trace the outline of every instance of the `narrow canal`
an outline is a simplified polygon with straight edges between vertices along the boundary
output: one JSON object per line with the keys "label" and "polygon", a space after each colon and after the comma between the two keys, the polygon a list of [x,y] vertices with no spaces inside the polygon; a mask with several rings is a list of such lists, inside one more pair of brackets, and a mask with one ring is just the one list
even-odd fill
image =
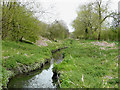
{"label": "narrow canal", "polygon": [[62,52],[63,51],[58,51],[55,53],[53,53],[52,57],[51,62],[47,64],[40,70],[35,71],[28,73],[21,74],[16,76],[12,78],[8,84],[8,88],[57,88],[57,85],[55,81],[56,81],[58,80],[53,80],[53,73],[52,69],[54,64],[53,63],[59,64],[58,63],[62,62],[63,57]]}

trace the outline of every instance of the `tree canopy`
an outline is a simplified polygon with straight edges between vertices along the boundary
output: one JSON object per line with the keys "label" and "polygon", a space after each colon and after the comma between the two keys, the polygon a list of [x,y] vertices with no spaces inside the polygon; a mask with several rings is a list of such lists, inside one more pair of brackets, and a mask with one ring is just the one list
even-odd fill
{"label": "tree canopy", "polygon": [[[76,19],[73,21],[72,26],[75,28],[74,35],[76,38],[93,39],[99,40],[104,39],[106,40],[107,39],[102,37],[105,35],[109,36],[106,38],[109,39],[112,37],[115,39],[113,40],[118,40],[116,39],[117,37],[118,32],[117,28],[114,28],[114,31],[113,28],[112,30],[110,26],[106,26],[106,21],[107,23],[106,19],[110,17],[113,17],[115,22],[116,22],[116,27],[118,26],[117,23],[118,18],[115,17],[117,17],[117,13],[113,12],[109,12],[108,9],[108,3],[109,1],[106,3],[104,5],[102,0],[97,0],[94,2],[92,2],[88,4],[82,5],[79,10],[78,10]],[[106,35],[109,34],[105,32],[109,32],[110,35]]]}
{"label": "tree canopy", "polygon": [[67,27],[66,27],[61,23],[57,22],[59,23],[54,22],[54,23],[50,25],[43,22],[39,20],[38,21],[38,17],[35,17],[34,12],[28,9],[25,4],[21,4],[20,2],[2,2],[2,13],[3,11],[2,20],[2,39],[4,40],[8,39],[6,40],[22,41],[22,39],[28,40],[32,42],[35,42],[38,38],[39,34],[40,35],[44,37],[47,37],[51,39],[57,38],[61,38],[62,39],[67,37],[68,36],[68,32]]}

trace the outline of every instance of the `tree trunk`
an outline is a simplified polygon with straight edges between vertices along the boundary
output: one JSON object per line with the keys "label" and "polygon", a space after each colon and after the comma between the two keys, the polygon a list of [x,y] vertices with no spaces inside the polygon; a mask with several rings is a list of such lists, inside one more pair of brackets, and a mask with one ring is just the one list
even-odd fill
{"label": "tree trunk", "polygon": [[23,36],[22,36],[19,41],[22,42],[22,40]]}
{"label": "tree trunk", "polygon": [[102,20],[101,9],[101,4],[102,0],[100,0],[98,3],[98,9],[99,21],[99,29],[98,27],[99,31],[98,40],[100,40],[101,30],[101,20],[102,22],[101,18]]}
{"label": "tree trunk", "polygon": [[98,39],[99,40],[100,40],[101,32],[99,32]]}

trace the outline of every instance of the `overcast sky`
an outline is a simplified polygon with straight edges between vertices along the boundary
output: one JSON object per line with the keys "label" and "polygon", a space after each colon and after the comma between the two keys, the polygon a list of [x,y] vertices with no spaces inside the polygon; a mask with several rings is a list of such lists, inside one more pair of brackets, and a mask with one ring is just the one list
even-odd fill
{"label": "overcast sky", "polygon": [[[48,9],[48,12],[52,12],[49,14],[45,14],[43,18],[40,17],[40,21],[41,20],[45,22],[50,22],[48,23],[52,22],[57,19],[58,20],[63,20],[66,24],[67,25],[70,32],[72,32],[74,30],[71,26],[72,21],[77,17],[77,16],[76,12],[79,6],[89,2],[92,1],[96,1],[94,0],[36,0],[36,2],[40,2],[43,8]],[[111,2],[109,6],[111,7],[108,7],[112,10],[117,11],[118,9],[118,3],[120,0],[111,0]],[[103,0],[104,2],[109,0]],[[39,12],[38,14],[35,15],[39,16]],[[50,8],[53,7],[52,9]]]}

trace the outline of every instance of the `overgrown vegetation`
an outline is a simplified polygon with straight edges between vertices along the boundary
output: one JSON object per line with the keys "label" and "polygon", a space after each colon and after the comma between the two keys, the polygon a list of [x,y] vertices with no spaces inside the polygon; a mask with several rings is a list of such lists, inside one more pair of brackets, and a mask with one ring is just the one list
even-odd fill
{"label": "overgrown vegetation", "polygon": [[[117,47],[119,38],[118,33],[120,33],[118,14],[114,12],[109,12],[108,3],[104,4],[101,0],[95,0],[95,2],[83,5],[80,8],[77,12],[78,17],[73,21],[72,25],[75,30],[74,32],[70,34],[67,26],[63,21],[59,21],[55,20],[53,23],[49,24],[41,21],[35,16],[35,12],[33,8],[29,8],[31,3],[24,3],[17,0],[13,2],[12,0],[6,1],[2,0],[4,1],[0,3],[2,10],[2,34],[1,36],[2,40],[0,43],[2,42],[2,65],[0,65],[0,70],[2,70],[2,73],[0,73],[0,90],[2,86],[6,89],[9,78],[19,73],[28,72],[34,70],[38,68],[43,64],[44,64],[46,59],[49,60],[51,59],[51,51],[56,49],[66,47],[69,47],[62,52],[65,57],[62,63],[55,65],[54,70],[57,70],[58,73],[60,73],[60,81],[62,88],[107,88],[111,87],[114,88],[118,88],[118,51]],[[103,46],[95,45],[96,41],[94,40],[102,40],[96,44],[101,43],[103,39],[109,42],[105,42]],[[110,17],[113,17],[113,25],[107,24],[109,21],[105,20]],[[45,36],[47,45],[41,46],[43,36],[44,38]],[[39,13],[45,13],[45,11],[40,10]],[[111,44],[104,47],[107,43]],[[48,38],[50,42],[48,44],[47,40]],[[39,42],[37,42],[38,46],[37,47],[36,43],[39,39]],[[85,40],[79,40],[80,39],[87,39]],[[75,38],[73,39],[67,39],[69,38]],[[35,5],[39,7],[39,5]],[[76,39],[77,37],[77,40],[73,40]]]}
{"label": "overgrown vegetation", "polygon": [[[113,49],[113,47],[105,47],[105,49],[101,49],[105,46],[100,46],[94,45],[92,42],[94,41],[87,40],[83,40],[77,41],[73,40],[71,46],[70,44],[69,48],[65,49],[63,52],[65,56],[64,61],[63,59],[62,63],[55,65],[54,70],[57,70],[58,73],[60,73],[60,77],[59,79],[61,83],[61,88],[118,88],[118,49],[116,48],[118,44],[118,42],[114,42],[116,43],[116,45]],[[111,43],[113,42],[108,42]],[[68,43],[69,45],[69,42]]]}

